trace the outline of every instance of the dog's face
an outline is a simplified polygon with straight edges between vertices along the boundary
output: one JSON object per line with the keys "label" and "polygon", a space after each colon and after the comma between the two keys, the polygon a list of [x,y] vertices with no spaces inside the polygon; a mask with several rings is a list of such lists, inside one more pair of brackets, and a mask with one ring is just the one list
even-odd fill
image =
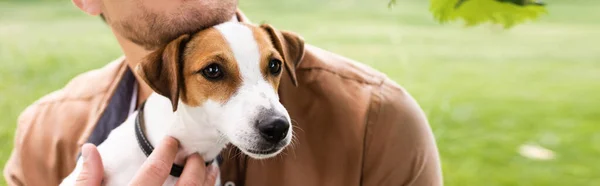
{"label": "dog's face", "polygon": [[290,32],[281,32],[268,25],[255,26],[234,22],[227,22],[202,31],[191,36],[184,35],[173,41],[161,49],[148,56],[140,65],[139,72],[154,91],[170,99],[173,104],[173,110],[191,118],[192,123],[205,124],[212,126],[227,140],[244,152],[254,158],[268,158],[277,154],[290,143],[292,136],[292,126],[289,114],[279,101],[277,92],[284,70],[296,85],[294,69],[303,56],[304,48],[304,43],[302,38]]}

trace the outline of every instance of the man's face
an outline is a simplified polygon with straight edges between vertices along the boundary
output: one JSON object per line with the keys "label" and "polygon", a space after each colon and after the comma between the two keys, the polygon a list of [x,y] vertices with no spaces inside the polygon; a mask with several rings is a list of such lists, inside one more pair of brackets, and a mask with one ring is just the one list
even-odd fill
{"label": "man's face", "polygon": [[101,0],[101,5],[102,13],[106,19],[107,23],[119,34],[137,44],[149,49],[154,49],[165,44],[183,34],[188,33],[193,33],[210,26],[230,20],[235,14],[237,6],[237,0]]}

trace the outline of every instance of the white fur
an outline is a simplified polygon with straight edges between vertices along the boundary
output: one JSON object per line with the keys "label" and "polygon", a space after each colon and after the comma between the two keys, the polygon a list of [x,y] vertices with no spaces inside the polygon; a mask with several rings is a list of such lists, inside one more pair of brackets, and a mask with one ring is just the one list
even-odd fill
{"label": "white fur", "polygon": [[[177,155],[176,162],[182,162],[184,158],[193,153],[198,153],[206,160],[213,160],[227,144],[231,142],[249,156],[260,159],[274,156],[281,152],[283,148],[274,153],[266,155],[248,153],[248,149],[257,150],[255,145],[262,139],[255,126],[259,109],[273,109],[276,113],[285,117],[291,125],[290,117],[286,110],[280,102],[275,87],[266,81],[261,73],[260,63],[258,46],[252,32],[247,26],[233,22],[226,22],[215,27],[223,36],[233,52],[242,77],[242,84],[236,92],[227,102],[223,103],[213,100],[209,100],[196,107],[189,106],[180,101],[176,112],[172,112],[170,100],[155,93],[147,99],[144,111],[146,128],[145,132],[151,144],[156,146],[165,135],[173,136],[178,139],[182,147]],[[124,123],[112,131],[104,143],[100,144],[98,148],[104,164],[106,185],[127,185],[147,157],[143,153],[137,143],[134,133],[134,120],[138,112],[134,112]],[[81,170],[82,160],[80,158],[74,171],[65,179],[61,185],[74,185],[77,176]],[[170,176],[164,185],[174,185],[178,178]],[[291,140],[292,128],[291,126],[285,140],[286,146]],[[220,185],[219,180],[216,185]]]}

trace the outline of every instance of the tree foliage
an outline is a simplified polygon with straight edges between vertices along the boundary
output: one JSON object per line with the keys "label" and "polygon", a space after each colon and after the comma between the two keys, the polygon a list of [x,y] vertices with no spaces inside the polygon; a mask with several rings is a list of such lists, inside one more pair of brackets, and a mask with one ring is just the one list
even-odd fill
{"label": "tree foliage", "polygon": [[[435,20],[442,24],[454,21],[463,20],[466,26],[473,26],[485,23],[491,23],[503,25],[506,28],[510,28],[516,25],[530,20],[534,20],[541,15],[547,13],[543,3],[539,1],[529,0],[430,0],[430,10]],[[395,4],[397,0],[391,0],[389,6],[391,6]]]}

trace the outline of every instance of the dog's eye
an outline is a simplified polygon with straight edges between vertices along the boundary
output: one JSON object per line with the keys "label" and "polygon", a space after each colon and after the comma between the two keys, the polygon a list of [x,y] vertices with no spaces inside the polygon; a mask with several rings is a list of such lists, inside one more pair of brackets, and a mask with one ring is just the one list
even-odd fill
{"label": "dog's eye", "polygon": [[270,73],[274,75],[278,75],[280,73],[281,69],[281,64],[282,62],[280,60],[276,59],[271,59],[269,62],[268,66],[269,70]]}
{"label": "dog's eye", "polygon": [[217,64],[213,64],[215,63],[208,65],[208,66],[201,70],[203,76],[208,79],[211,80],[218,80],[222,78],[223,76],[223,72],[221,67]]}

